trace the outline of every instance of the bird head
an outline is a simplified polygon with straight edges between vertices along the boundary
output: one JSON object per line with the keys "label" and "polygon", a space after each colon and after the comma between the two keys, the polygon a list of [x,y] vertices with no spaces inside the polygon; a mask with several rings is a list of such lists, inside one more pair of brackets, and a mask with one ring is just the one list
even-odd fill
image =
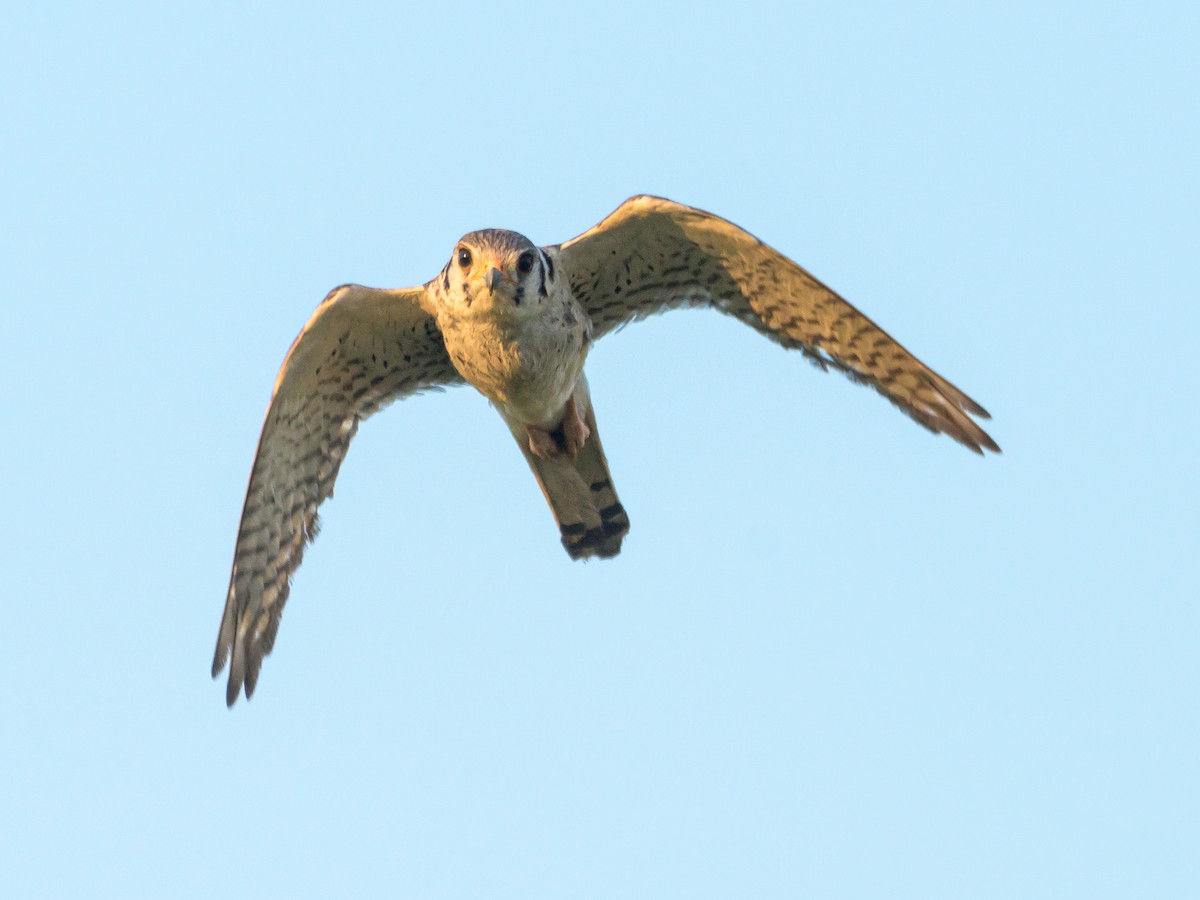
{"label": "bird head", "polygon": [[487,229],[466,234],[457,242],[449,262],[439,277],[441,281],[440,302],[447,305],[458,315],[481,313],[519,316],[537,308],[546,297],[550,278],[543,253],[526,237],[516,232],[496,229]]}

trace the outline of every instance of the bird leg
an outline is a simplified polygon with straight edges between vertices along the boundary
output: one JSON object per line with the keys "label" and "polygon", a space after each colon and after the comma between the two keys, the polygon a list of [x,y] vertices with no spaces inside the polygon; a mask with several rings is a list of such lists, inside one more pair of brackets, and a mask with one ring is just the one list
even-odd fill
{"label": "bird leg", "polygon": [[590,434],[590,430],[580,415],[576,402],[574,393],[567,401],[564,419],[560,426],[562,433],[562,442],[564,450],[573,457],[582,449]]}
{"label": "bird leg", "polygon": [[530,449],[534,456],[543,459],[547,459],[558,455],[561,451],[557,441],[551,431],[530,425],[527,429]]}
{"label": "bird leg", "polygon": [[549,430],[533,426],[527,426],[530,450],[537,457],[544,459],[556,456],[563,451],[573,458],[584,445],[591,433],[579,413],[574,394],[567,401],[563,420],[557,428]]}

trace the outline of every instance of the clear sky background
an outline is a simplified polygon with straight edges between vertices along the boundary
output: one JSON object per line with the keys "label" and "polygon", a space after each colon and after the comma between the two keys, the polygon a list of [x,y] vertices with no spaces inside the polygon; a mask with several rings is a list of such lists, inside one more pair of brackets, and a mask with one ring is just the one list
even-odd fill
{"label": "clear sky background", "polygon": [[[0,252],[6,284],[0,360],[6,478],[0,635],[0,893],[10,897],[1098,897],[1200,897],[1200,614],[1197,609],[1198,57],[1200,26],[1194,4],[549,4],[201,4],[28,3],[0,13]],[[468,388],[406,401],[363,424],[303,567],[254,700],[229,710],[208,673],[249,466],[272,382],[291,339],[329,288],[347,281],[398,287],[428,280],[466,230],[501,225],[551,244],[577,234],[639,191],[717,211],[795,258],[989,409],[1003,456],[982,459],[918,427],[880,398],[712,313],[674,313],[605,338],[588,361],[600,428],[633,529],[617,561],[571,564],[528,469],[496,414]]]}

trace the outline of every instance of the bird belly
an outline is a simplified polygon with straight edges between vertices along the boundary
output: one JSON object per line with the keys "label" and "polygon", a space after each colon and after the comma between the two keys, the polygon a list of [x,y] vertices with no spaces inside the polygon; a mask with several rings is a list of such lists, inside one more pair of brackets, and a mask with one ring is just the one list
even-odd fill
{"label": "bird belly", "polygon": [[586,338],[572,329],[529,329],[522,331],[500,327],[494,323],[472,323],[443,332],[452,361],[459,373],[494,404],[506,419],[524,426],[531,425],[547,429],[557,427],[581,372],[588,348]]}
{"label": "bird belly", "polygon": [[567,332],[533,333],[520,343],[521,367],[514,372],[503,397],[495,401],[497,407],[505,418],[520,425],[551,429],[557,427],[562,419],[564,407],[571,396],[582,371],[587,350],[586,343]]}
{"label": "bird belly", "polygon": [[531,374],[528,379],[519,379],[511,385],[505,399],[495,401],[497,407],[507,420],[526,426],[533,426],[549,430],[557,427],[562,419],[564,407],[574,390],[582,369],[583,359],[582,354],[574,360],[565,359],[550,361]]}

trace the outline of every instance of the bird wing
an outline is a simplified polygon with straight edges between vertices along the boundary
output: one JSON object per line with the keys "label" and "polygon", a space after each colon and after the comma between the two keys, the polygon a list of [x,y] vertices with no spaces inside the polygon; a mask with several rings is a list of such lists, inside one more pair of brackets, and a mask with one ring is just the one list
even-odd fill
{"label": "bird wing", "polygon": [[872,321],[790,259],[737,226],[715,215],[661,198],[643,195],[630,198],[599,224],[559,246],[548,248],[559,262],[576,297],[592,317],[595,338],[630,322],[668,309],[706,305],[737,318],[785,347],[801,350],[822,369],[833,366],[858,382],[868,383],[923,426],[948,435],[978,453],[1000,449],[971,417],[991,418],[980,405],[922,363]]}
{"label": "bird wing", "polygon": [[423,307],[425,288],[383,290],[348,284],[332,291],[318,307],[291,346],[276,379],[252,469],[238,533],[227,599],[217,641],[212,671],[215,678],[230,659],[227,703],[232,706],[244,684],[247,699],[253,694],[261,661],[272,649],[291,578],[318,529],[318,505],[333,493],[334,481],[359,422],[388,403],[424,390],[462,382],[450,361],[434,317]]}

